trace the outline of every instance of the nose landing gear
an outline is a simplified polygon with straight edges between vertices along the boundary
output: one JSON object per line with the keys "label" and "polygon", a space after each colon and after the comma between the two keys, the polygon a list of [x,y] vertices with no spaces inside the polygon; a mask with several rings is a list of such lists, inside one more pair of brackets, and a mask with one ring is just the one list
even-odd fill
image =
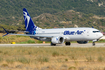
{"label": "nose landing gear", "polygon": [[94,39],[92,45],[95,46],[95,42],[99,40],[100,39],[96,39],[95,41]]}

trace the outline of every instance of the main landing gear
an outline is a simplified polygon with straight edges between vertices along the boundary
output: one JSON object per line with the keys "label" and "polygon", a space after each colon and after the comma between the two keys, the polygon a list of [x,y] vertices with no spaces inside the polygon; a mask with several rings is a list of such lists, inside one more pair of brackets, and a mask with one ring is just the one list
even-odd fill
{"label": "main landing gear", "polygon": [[66,42],[65,45],[68,46],[72,44],[70,42]]}
{"label": "main landing gear", "polygon": [[[65,42],[66,47],[67,46],[70,46],[72,44],[69,42]],[[56,44],[53,44],[51,41],[51,46],[56,46]]]}
{"label": "main landing gear", "polygon": [[95,46],[95,42],[93,42],[92,45]]}

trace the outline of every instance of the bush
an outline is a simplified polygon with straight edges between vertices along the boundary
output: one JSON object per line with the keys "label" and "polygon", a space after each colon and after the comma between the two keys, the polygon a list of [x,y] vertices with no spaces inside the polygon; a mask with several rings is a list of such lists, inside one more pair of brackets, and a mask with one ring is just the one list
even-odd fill
{"label": "bush", "polygon": [[65,61],[68,61],[68,59],[65,59]]}
{"label": "bush", "polygon": [[95,60],[90,56],[91,57],[88,57],[86,58],[87,62],[91,62]]}
{"label": "bush", "polygon": [[54,56],[59,56],[59,53],[55,51],[55,52],[52,53],[52,57],[53,56],[56,57]]}
{"label": "bush", "polygon": [[31,43],[35,43],[35,41],[31,40],[27,40],[29,41],[21,42],[19,43],[21,44]]}
{"label": "bush", "polygon": [[104,60],[102,56],[100,56],[100,58],[99,56],[97,60],[100,62],[102,62]]}
{"label": "bush", "polygon": [[8,63],[9,63],[13,64],[11,63],[16,62],[12,59],[6,59],[7,64]]}
{"label": "bush", "polygon": [[1,58],[0,56],[0,62],[4,61],[3,60],[2,56]]}
{"label": "bush", "polygon": [[8,67],[8,64],[3,64],[0,66],[7,67]]}
{"label": "bush", "polygon": [[49,62],[49,58],[48,57],[44,57],[40,56],[37,58],[38,62],[44,63],[42,62]]}
{"label": "bush", "polygon": [[29,64],[30,63],[30,59],[26,59],[25,57],[21,57],[23,58],[18,58],[17,61],[25,64]]}
{"label": "bush", "polygon": [[31,40],[26,41],[29,43],[35,43],[35,41]]}

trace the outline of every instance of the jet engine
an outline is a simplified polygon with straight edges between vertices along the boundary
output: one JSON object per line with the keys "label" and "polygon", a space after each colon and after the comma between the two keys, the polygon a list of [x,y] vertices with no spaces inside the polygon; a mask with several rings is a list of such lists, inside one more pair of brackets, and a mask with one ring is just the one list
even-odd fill
{"label": "jet engine", "polygon": [[64,42],[64,38],[62,37],[53,37],[51,40],[52,43],[55,44],[62,44]]}
{"label": "jet engine", "polygon": [[85,44],[89,42],[87,41],[77,41],[77,43],[81,44]]}

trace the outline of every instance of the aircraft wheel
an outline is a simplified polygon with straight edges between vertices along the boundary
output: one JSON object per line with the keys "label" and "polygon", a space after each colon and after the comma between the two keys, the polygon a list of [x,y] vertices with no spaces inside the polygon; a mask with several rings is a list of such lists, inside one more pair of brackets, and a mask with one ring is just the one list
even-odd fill
{"label": "aircraft wheel", "polygon": [[56,46],[56,44],[53,44],[51,41],[51,46]]}
{"label": "aircraft wheel", "polygon": [[93,42],[93,46],[95,46],[95,42]]}
{"label": "aircraft wheel", "polygon": [[71,45],[71,43],[70,42],[66,42],[65,45]]}

